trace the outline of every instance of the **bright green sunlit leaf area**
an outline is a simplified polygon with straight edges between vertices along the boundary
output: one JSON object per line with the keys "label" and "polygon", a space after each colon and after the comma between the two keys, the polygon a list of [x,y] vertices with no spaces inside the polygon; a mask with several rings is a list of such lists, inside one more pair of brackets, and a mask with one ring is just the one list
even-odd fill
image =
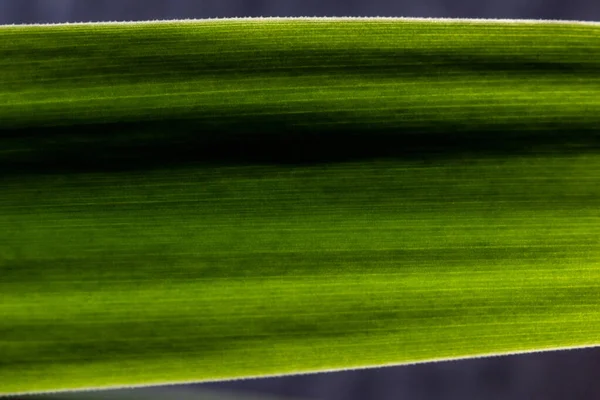
{"label": "bright green sunlit leaf area", "polygon": [[0,27],[0,394],[223,379],[364,367],[600,344],[600,25],[569,23],[430,21],[394,19],[242,19],[143,23]]}

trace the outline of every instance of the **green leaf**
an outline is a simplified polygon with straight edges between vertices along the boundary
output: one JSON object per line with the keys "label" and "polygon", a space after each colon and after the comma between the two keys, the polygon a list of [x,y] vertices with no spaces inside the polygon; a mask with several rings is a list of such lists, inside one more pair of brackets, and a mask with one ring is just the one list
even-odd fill
{"label": "green leaf", "polygon": [[600,24],[384,19],[243,19],[172,22],[0,27],[0,394],[213,380],[331,370],[595,345],[600,342],[600,153]]}

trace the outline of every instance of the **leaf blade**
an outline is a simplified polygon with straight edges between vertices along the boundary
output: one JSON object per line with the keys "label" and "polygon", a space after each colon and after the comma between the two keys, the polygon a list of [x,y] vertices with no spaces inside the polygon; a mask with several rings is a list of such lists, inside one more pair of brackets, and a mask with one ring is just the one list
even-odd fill
{"label": "leaf blade", "polygon": [[[200,25],[162,25],[2,28],[5,56],[23,49],[23,62],[39,61],[28,69],[14,59],[5,61],[0,160],[4,172],[0,211],[1,331],[0,393],[6,393],[229,378],[400,363],[473,355],[597,344],[598,200],[596,139],[599,81],[589,73],[600,67],[597,27],[562,26],[549,38],[550,26],[351,22],[318,26],[307,23],[247,23]],[[130,65],[141,66],[155,81],[148,84],[129,74]],[[66,51],[72,51],[73,65],[60,71]],[[382,54],[375,50],[382,40],[392,49]],[[505,54],[518,55],[515,65],[501,60]],[[437,75],[453,69],[463,80]],[[380,55],[380,65],[357,68]],[[538,65],[524,56],[540,50]],[[310,28],[314,36],[288,34]],[[120,49],[108,45],[129,38]],[[306,72],[310,66],[321,69],[321,75]],[[171,68],[188,73],[173,77]],[[410,55],[398,63],[397,53]]]}

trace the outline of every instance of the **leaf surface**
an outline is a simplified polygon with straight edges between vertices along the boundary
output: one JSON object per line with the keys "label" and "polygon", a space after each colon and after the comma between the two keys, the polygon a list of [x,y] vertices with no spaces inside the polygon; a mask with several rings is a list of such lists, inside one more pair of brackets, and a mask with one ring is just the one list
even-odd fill
{"label": "leaf surface", "polygon": [[600,341],[600,153],[600,25],[447,21],[414,21],[399,19],[247,19],[185,22],[0,27],[0,394],[224,379],[375,366],[570,347],[597,345]]}

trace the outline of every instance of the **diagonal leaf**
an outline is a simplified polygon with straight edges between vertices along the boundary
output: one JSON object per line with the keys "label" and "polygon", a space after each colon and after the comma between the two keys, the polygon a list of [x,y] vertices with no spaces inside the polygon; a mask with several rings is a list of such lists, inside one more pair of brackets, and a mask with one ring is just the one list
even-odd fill
{"label": "diagonal leaf", "polygon": [[599,281],[600,275],[600,24],[386,19],[243,19],[115,24],[74,24],[46,26],[6,26],[0,28],[0,394],[224,379],[364,367],[528,351],[597,345],[600,341]]}

